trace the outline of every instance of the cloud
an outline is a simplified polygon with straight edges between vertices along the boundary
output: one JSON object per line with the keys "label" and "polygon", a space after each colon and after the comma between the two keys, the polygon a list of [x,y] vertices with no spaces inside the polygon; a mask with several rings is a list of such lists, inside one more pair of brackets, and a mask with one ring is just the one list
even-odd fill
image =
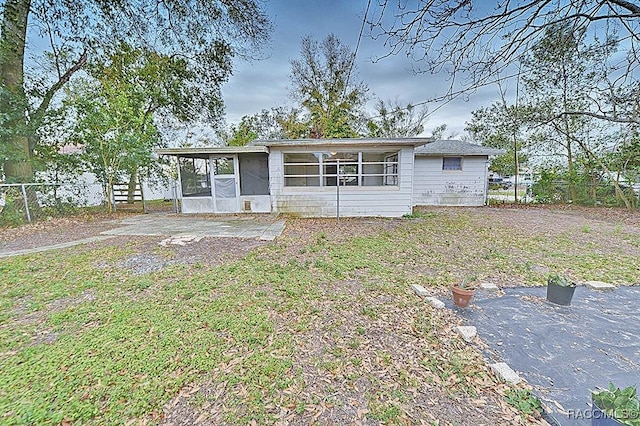
{"label": "cloud", "polygon": [[[288,95],[290,60],[298,57],[301,38],[307,34],[321,41],[329,33],[335,33],[343,42],[355,48],[362,23],[366,2],[311,0],[281,0],[267,3],[268,12],[275,25],[269,57],[263,61],[238,63],[234,74],[223,88],[228,123],[238,122],[242,116],[251,114],[276,106],[293,104]],[[446,93],[449,84],[445,75],[417,74],[412,71],[416,64],[401,54],[374,61],[386,53],[382,40],[373,40],[365,34],[361,40],[357,58],[357,76],[369,86],[372,98],[368,105],[372,114],[376,98],[414,104],[434,99]],[[471,111],[498,99],[498,92],[493,88],[484,88],[466,99],[457,99],[447,104],[428,102],[429,111],[433,111],[426,125],[428,131],[440,124],[447,124],[449,130],[461,134],[467,120],[471,119]]]}

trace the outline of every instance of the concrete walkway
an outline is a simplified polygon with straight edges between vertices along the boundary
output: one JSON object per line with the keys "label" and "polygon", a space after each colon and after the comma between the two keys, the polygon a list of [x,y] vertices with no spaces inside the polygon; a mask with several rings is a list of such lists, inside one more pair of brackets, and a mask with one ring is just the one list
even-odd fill
{"label": "concrete walkway", "polygon": [[283,220],[271,220],[263,218],[257,220],[251,216],[243,217],[234,216],[229,218],[219,217],[211,218],[179,216],[171,214],[149,214],[129,217],[119,222],[124,226],[102,232],[101,235],[68,242],[22,250],[0,252],[0,258],[36,253],[49,250],[62,249],[83,244],[106,240],[118,236],[169,236],[173,237],[192,236],[196,238],[207,237],[228,237],[258,239],[265,241],[272,241],[283,232],[285,225]]}
{"label": "concrete walkway", "polygon": [[106,240],[115,237],[112,235],[102,235],[100,236],[90,237],[79,240],[45,246],[27,249],[3,252],[0,251],[0,258],[3,258],[15,256],[30,254],[51,250],[68,248],[73,246]]}

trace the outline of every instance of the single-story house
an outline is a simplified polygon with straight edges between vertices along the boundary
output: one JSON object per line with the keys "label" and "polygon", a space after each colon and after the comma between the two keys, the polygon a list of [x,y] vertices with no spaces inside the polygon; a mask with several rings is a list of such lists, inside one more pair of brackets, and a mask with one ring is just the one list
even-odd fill
{"label": "single-story house", "polygon": [[268,213],[275,212],[320,217],[351,216],[381,216],[396,217],[411,213],[413,206],[424,204],[439,205],[482,205],[486,202],[488,156],[504,152],[458,141],[434,141],[429,138],[326,139],[258,140],[247,146],[236,147],[180,148],[159,149],[158,154],[175,156],[177,160],[182,213]]}

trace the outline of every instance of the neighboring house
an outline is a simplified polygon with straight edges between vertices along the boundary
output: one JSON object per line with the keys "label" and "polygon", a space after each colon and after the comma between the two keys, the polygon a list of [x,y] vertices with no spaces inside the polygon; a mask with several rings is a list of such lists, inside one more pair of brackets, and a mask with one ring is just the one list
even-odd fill
{"label": "neighboring house", "polygon": [[[484,182],[481,197],[486,198],[486,178],[487,156],[500,152],[463,154],[445,152],[437,166],[438,172],[442,174],[442,161],[446,161],[448,167],[456,156],[463,157],[458,165],[463,170],[446,170],[447,174],[458,177],[462,185],[452,184],[455,180],[441,180],[442,184],[429,181],[437,172],[425,169],[434,167],[431,161],[423,161],[416,147],[440,144],[427,138],[385,139],[310,139],[255,141],[250,146],[236,147],[185,148],[158,149],[158,154],[175,156],[178,161],[182,213],[234,213],[245,212],[264,213],[277,212],[320,217],[345,216],[381,216],[396,217],[411,213],[413,206],[421,204],[434,204],[435,196],[416,199],[416,194],[437,193],[450,193],[457,189],[464,193],[456,200],[458,205],[476,205],[476,198],[468,195],[467,180],[474,181],[477,169],[476,159],[482,159]],[[449,198],[440,197],[444,205]]]}
{"label": "neighboring house", "polygon": [[486,204],[487,198],[489,157],[505,153],[504,150],[485,147],[458,140],[438,140],[415,149],[415,164],[413,188],[413,205],[470,206],[481,206]]}

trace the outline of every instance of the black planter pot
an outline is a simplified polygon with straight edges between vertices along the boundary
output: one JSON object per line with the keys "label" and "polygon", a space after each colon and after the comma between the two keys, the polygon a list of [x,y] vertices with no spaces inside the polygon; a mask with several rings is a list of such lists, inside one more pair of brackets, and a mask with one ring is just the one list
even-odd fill
{"label": "black planter pot", "polygon": [[592,402],[592,417],[591,426],[624,426],[624,424],[617,420],[606,415],[596,404]]}
{"label": "black planter pot", "polygon": [[566,306],[570,305],[575,290],[575,286],[560,286],[556,284],[552,283],[548,283],[547,288],[547,300],[553,303]]}

